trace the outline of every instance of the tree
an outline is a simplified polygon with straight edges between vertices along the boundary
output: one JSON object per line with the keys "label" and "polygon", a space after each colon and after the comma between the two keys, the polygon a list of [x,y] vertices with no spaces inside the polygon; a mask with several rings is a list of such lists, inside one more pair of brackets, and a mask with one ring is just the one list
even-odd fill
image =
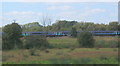
{"label": "tree", "polygon": [[94,47],[94,44],[95,40],[93,38],[92,33],[91,33],[87,31],[82,31],[84,32],[81,32],[78,38],[78,43],[79,41],[80,46],[88,48],[89,47],[90,48]]}
{"label": "tree", "polygon": [[72,38],[73,37],[77,37],[77,32],[76,28],[72,28],[71,33]]}
{"label": "tree", "polygon": [[118,26],[118,31],[120,31],[120,23]]}
{"label": "tree", "polygon": [[87,31],[85,30],[89,31],[93,31],[95,28],[95,24],[91,22],[80,22],[76,23],[73,27],[74,27],[79,31],[84,31],[82,30]]}
{"label": "tree", "polygon": [[20,26],[16,23],[11,23],[13,24],[6,25],[3,29],[4,34],[3,35],[3,46],[2,44],[3,48],[4,49],[10,49],[21,48],[22,46],[21,40],[20,39],[22,36],[22,30]]}
{"label": "tree", "polygon": [[43,27],[37,26],[33,26],[35,27],[32,27],[23,31],[27,32],[36,32],[43,31]]}
{"label": "tree", "polygon": [[25,31],[29,32],[31,32],[38,31],[36,32],[40,31],[43,31],[43,26],[41,25],[37,22],[31,22],[33,23],[24,24],[26,25],[21,25],[23,32],[27,32]]}
{"label": "tree", "polygon": [[118,30],[119,26],[119,23],[117,22],[110,22],[108,28],[109,30],[113,30],[114,31]]}
{"label": "tree", "polygon": [[61,20],[57,20],[56,23],[55,23],[51,26],[53,27],[52,31],[69,31],[73,28],[71,27],[77,23],[77,21],[71,21]]}

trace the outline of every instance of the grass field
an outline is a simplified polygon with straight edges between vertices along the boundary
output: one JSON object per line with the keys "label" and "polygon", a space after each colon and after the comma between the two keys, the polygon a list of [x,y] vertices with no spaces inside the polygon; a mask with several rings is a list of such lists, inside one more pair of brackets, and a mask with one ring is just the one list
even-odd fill
{"label": "grass field", "polygon": [[[42,50],[40,49],[36,49],[30,50],[26,49],[16,50],[3,51],[3,64],[118,64],[118,48],[112,47],[114,48],[110,48],[113,44],[114,45],[117,43],[118,39],[117,37],[94,37],[96,41],[96,46],[95,48],[72,48],[74,47],[78,47],[79,44],[78,43],[76,38],[62,37],[58,37],[56,38],[48,38],[47,37],[48,41],[52,47],[51,49]],[[98,46],[101,45],[106,48],[98,48],[97,46]],[[108,48],[106,47],[110,47]]]}
{"label": "grass field", "polygon": [[[52,48],[68,48],[79,47],[79,44],[76,38],[63,37],[60,37],[56,38],[48,38],[48,42],[49,42]],[[105,36],[107,37],[94,37],[95,41],[95,47],[108,48],[114,48],[112,47],[116,48],[117,45],[118,47],[118,41],[119,39],[120,41],[120,39],[117,38],[119,37],[115,36],[117,37]]]}
{"label": "grass field", "polygon": [[[70,62],[73,62],[78,60],[81,61],[83,59],[85,60],[86,58],[86,63],[88,58],[88,60],[92,60],[88,63],[92,62],[90,63],[94,63],[93,60],[94,61],[97,60],[99,61],[98,62],[96,61],[95,63],[104,63],[104,62],[100,61],[101,60],[105,61],[105,64],[106,63],[110,63],[107,61],[112,61],[110,62],[115,64],[119,62],[117,62],[118,54],[118,49],[116,48],[102,48],[98,49],[94,48],[77,48],[73,50],[69,49],[48,49],[49,53],[41,50],[34,50],[35,55],[31,56],[30,52],[31,54],[30,50],[20,50],[4,51],[3,53],[4,57],[3,55],[3,63],[6,63],[4,64],[9,63],[30,63],[28,62],[33,63],[56,63],[54,62],[59,63],[66,63],[66,60]],[[82,62],[75,62],[77,63],[81,63]],[[55,61],[59,60],[58,61],[58,62]],[[107,59],[104,58],[109,58]],[[65,60],[62,60],[63,59]],[[69,61],[70,60],[72,61]]]}

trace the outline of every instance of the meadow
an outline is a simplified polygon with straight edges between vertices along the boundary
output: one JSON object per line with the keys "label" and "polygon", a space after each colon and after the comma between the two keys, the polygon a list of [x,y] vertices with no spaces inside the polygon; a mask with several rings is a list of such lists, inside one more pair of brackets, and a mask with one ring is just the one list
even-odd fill
{"label": "meadow", "polygon": [[[76,47],[79,48],[80,47],[78,42],[77,39],[77,38],[63,37],[59,37],[57,38],[48,38],[48,42],[50,43],[51,48],[72,48]],[[118,45],[118,41],[120,40],[118,36],[111,36],[113,37],[109,36],[104,36],[100,37],[98,36],[94,36],[95,42],[95,46],[93,47],[100,48],[116,48]]]}
{"label": "meadow", "polygon": [[47,39],[50,44],[51,48],[43,50],[44,49],[30,49],[32,50],[27,49],[13,50],[3,51],[3,54],[2,58],[3,64],[118,64],[118,47],[117,49],[116,45],[117,47],[118,37],[94,37],[96,41],[95,43],[95,47],[93,48],[84,48],[78,47],[79,45],[76,38],[64,37],[54,37],[52,38],[47,38]]}

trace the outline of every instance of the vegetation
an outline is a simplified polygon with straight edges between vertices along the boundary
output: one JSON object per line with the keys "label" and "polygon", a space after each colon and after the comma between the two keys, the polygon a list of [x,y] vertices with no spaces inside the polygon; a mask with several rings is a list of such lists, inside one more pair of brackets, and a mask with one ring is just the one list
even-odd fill
{"label": "vegetation", "polygon": [[108,59],[94,58],[87,58],[73,59],[64,59],[66,58],[62,59],[64,58],[60,59],[56,58],[47,60],[48,61],[31,61],[27,62],[29,61],[25,62],[27,61],[22,61],[17,63],[13,62],[7,62],[2,64],[118,64],[118,60],[116,58],[112,57],[105,57]]}
{"label": "vegetation", "polygon": [[[36,49],[32,48],[34,49],[27,49],[15,50],[3,51],[3,64],[67,64],[65,63],[72,64],[80,64],[84,63],[89,64],[116,64],[118,63],[117,59],[118,55],[118,48],[102,48],[105,47],[111,47],[111,46],[116,44],[117,43],[113,43],[115,42],[117,38],[115,37],[93,37],[98,41],[94,41],[96,42],[95,45],[96,48],[77,48],[79,44],[77,43],[77,39],[75,38],[63,37],[65,38],[62,37],[58,38],[47,38],[47,39],[50,44],[50,46],[54,46],[55,47],[51,49],[47,49],[47,53],[45,50]],[[98,49],[95,49],[100,46],[98,45],[100,45],[104,46]],[[77,47],[73,50],[70,49],[73,48],[73,46],[75,47]],[[103,41],[101,44],[101,40]],[[35,44],[34,41],[33,43]],[[72,44],[71,42],[72,40]],[[113,42],[111,42],[112,40]],[[106,45],[107,44],[109,45]],[[112,63],[109,63],[110,62]]]}
{"label": "vegetation", "polygon": [[22,39],[23,41],[23,46],[25,49],[29,49],[36,48],[37,49],[42,47],[47,48],[49,47],[49,43],[47,42],[46,37],[38,35],[33,35],[35,36],[31,35],[33,36],[27,36]]}
{"label": "vegetation", "polygon": [[[76,48],[74,51],[73,49],[70,53],[70,49],[66,48],[68,49],[59,49],[56,48],[52,49],[48,49],[49,51],[49,53],[47,53],[38,49],[34,50],[34,52],[32,51],[30,51],[26,49],[19,50],[5,51],[3,53],[3,64],[85,64],[83,63],[88,64],[94,64],[92,63],[97,64],[118,64],[118,48],[101,48],[98,50],[94,48]],[[113,50],[116,49],[116,51]]]}
{"label": "vegetation", "polygon": [[22,44],[20,39],[22,36],[22,30],[20,26],[16,23],[11,23],[13,24],[6,25],[3,29],[4,34],[3,34],[2,38],[3,36],[3,42],[2,46],[3,50],[7,50],[12,49],[22,48]]}
{"label": "vegetation", "polygon": [[43,26],[41,25],[37,22],[32,22],[34,23],[30,23],[23,25],[21,25],[23,32],[34,32],[43,31]]}
{"label": "vegetation", "polygon": [[77,32],[76,28],[72,28],[71,33],[72,38],[73,37],[77,37]]}
{"label": "vegetation", "polygon": [[92,34],[92,33],[85,31],[83,32],[81,32],[78,38],[78,43],[79,41],[80,46],[88,48],[89,46],[90,48],[94,47],[94,42],[95,42],[93,37]]}
{"label": "vegetation", "polygon": [[108,28],[110,30],[116,31],[120,29],[120,26],[118,22],[110,22]]}
{"label": "vegetation", "polygon": [[24,33],[26,31],[32,32],[30,31],[34,32],[35,30],[36,32],[41,31],[43,31],[43,29],[47,31],[70,31],[73,29],[71,28],[76,28],[77,31],[100,31],[113,30],[113,31],[120,30],[119,26],[120,28],[120,24],[118,22],[114,21],[115,22],[111,22],[108,24],[96,24],[92,22],[83,22],[71,21],[61,20],[57,20],[56,23],[51,24],[53,25],[49,25],[44,27],[37,22],[30,23],[23,25],[21,25]]}
{"label": "vegetation", "polygon": [[[24,64],[29,63],[34,64],[32,63],[45,64],[55,64],[53,63],[60,64],[67,64],[65,63],[72,64],[81,64],[79,63],[93,64],[93,63],[97,64],[101,63],[102,64],[108,63],[116,64],[118,63],[117,59],[118,59],[118,37],[113,36],[111,37],[107,36],[109,37],[93,37],[91,33],[86,31],[103,30],[103,31],[108,30],[115,30],[118,28],[119,31],[119,26],[118,22],[112,22],[108,24],[95,24],[91,22],[86,22],[68,21],[64,20],[60,21],[60,20],[55,23],[47,26],[44,23],[44,27],[37,22],[29,23],[30,24],[21,25],[21,28],[17,23],[13,23],[5,26],[3,28],[4,35],[3,33],[3,49],[7,51],[3,51],[3,64],[13,64],[17,63]],[[72,37],[76,37],[77,35],[77,31],[84,31],[79,34],[78,38],[64,37],[51,37],[53,38],[48,37],[35,35],[33,36],[22,36],[22,29],[24,33],[25,32],[27,31],[29,32],[48,31],[70,31],[71,29],[71,35]],[[23,48],[18,50],[17,48]],[[17,49],[15,50],[10,50],[12,49]],[[45,21],[42,21],[45,23],[46,19]],[[80,47],[82,48],[79,48]]]}
{"label": "vegetation", "polygon": [[0,32],[2,32],[2,27],[0,27]]}
{"label": "vegetation", "polygon": [[[47,39],[49,43],[51,48],[70,48],[74,47],[78,48],[79,45],[76,38],[62,37],[60,38],[49,38]],[[72,42],[71,43],[71,41],[72,41]]]}
{"label": "vegetation", "polygon": [[[54,38],[47,38],[48,41],[51,48],[71,48],[76,47],[74,48],[79,48],[80,45],[77,39],[77,38],[63,37],[56,38],[58,37]],[[105,37],[101,37],[97,36],[99,37],[95,36],[93,37],[95,41],[94,44],[94,48],[118,48],[118,38],[116,37],[111,37],[107,36]],[[82,47],[81,46],[81,48],[82,48]]]}

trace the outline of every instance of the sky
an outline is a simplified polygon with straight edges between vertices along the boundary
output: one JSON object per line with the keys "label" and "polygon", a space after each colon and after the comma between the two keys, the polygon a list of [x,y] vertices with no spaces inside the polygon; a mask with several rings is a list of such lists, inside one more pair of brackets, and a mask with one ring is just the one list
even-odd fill
{"label": "sky", "polygon": [[0,17],[1,19],[0,20],[2,24],[0,26],[5,26],[3,25],[9,24],[13,22],[13,20],[17,20],[15,21],[20,24],[24,24],[32,22],[39,22],[42,26],[43,22],[42,24],[42,19],[43,15],[46,16],[51,19],[52,23],[55,23],[57,19],[58,20],[62,20],[75,21],[81,22],[82,21],[87,22],[102,23],[107,24],[112,21],[118,21],[118,3],[116,2],[2,2],[1,4],[0,2],[0,6],[2,3],[2,8],[0,12],[2,12],[2,15]]}

